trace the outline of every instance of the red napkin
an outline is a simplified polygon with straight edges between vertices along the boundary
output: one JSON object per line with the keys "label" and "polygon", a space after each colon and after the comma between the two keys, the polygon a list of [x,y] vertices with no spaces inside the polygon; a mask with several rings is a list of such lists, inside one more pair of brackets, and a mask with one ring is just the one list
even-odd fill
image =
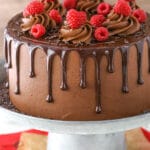
{"label": "red napkin", "polygon": [[150,142],[150,131],[146,130],[145,128],[141,128],[141,130],[143,133],[146,139]]}
{"label": "red napkin", "polygon": [[6,134],[0,135],[0,150],[16,150],[20,139],[21,134],[25,132],[28,133],[34,133],[44,135],[46,135],[47,137],[48,133],[49,132],[37,130],[33,129],[25,131],[22,132],[18,132],[16,133]]}

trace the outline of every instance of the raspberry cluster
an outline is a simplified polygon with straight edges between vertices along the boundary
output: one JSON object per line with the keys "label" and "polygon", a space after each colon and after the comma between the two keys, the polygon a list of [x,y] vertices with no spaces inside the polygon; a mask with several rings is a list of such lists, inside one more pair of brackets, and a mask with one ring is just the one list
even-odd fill
{"label": "raspberry cluster", "polygon": [[62,22],[62,17],[59,12],[58,10],[54,9],[52,9],[49,14],[49,15],[52,19],[56,21],[57,24],[58,22],[58,24]]}
{"label": "raspberry cluster", "polygon": [[26,17],[32,15],[39,14],[43,12],[44,10],[44,4],[42,2],[36,1],[31,1],[24,10],[23,12],[23,16]]}
{"label": "raspberry cluster", "polygon": [[77,0],[64,0],[63,3],[63,5],[67,10],[76,8]]}
{"label": "raspberry cluster", "polygon": [[131,8],[129,4],[126,0],[120,0],[115,4],[114,8],[113,8],[115,13],[124,15],[125,16],[129,16],[131,13]]}
{"label": "raspberry cluster", "polygon": [[[139,8],[134,9],[130,7],[131,3],[135,3],[135,0],[117,0],[116,4],[114,5],[110,5],[109,3],[105,2],[100,2],[96,9],[96,13],[92,15],[86,14],[86,12],[84,11],[78,11],[77,4],[80,0],[63,0],[63,6],[66,10],[66,16],[61,16],[59,11],[58,10],[53,8],[48,14],[50,18],[54,20],[56,24],[60,24],[63,22],[63,18],[65,18],[66,22],[69,27],[69,28],[73,30],[81,27],[86,23],[90,24],[93,28],[93,34],[96,40],[99,41],[104,41],[108,39],[109,37],[109,32],[107,28],[103,26],[103,24],[109,14],[113,12],[119,15],[121,15],[127,17],[132,15],[138,19],[139,23],[143,23],[146,21],[147,17],[145,11]],[[50,3],[55,3],[56,0],[32,0],[27,6],[24,10],[23,12],[23,16],[26,17],[33,16],[37,14],[43,13],[45,8],[44,4],[45,2]],[[36,38],[39,38],[45,34],[46,30],[44,26],[39,24],[33,25],[33,26],[31,30],[31,34]]]}
{"label": "raspberry cluster", "polygon": [[37,25],[33,25],[31,29],[31,34],[34,36],[32,37],[39,38],[45,34],[46,32],[46,30],[44,26],[40,24],[35,24]]}
{"label": "raspberry cluster", "polygon": [[107,40],[109,37],[109,33],[107,28],[103,27],[103,23],[105,20],[105,16],[106,18],[108,14],[109,15],[110,12],[115,12],[117,14],[122,15],[126,17],[127,17],[131,15],[135,16],[140,23],[144,23],[146,21],[147,17],[147,16],[144,10],[140,9],[132,10],[131,5],[130,7],[130,2],[135,2],[135,0],[118,0],[114,6],[112,6],[109,4],[105,2],[100,3],[97,8],[97,14],[92,16],[90,19],[90,23],[94,28],[95,26],[94,36],[96,40],[101,41]]}
{"label": "raspberry cluster", "polygon": [[72,29],[76,29],[83,25],[86,21],[87,19],[86,13],[82,11],[78,11],[74,9],[70,9],[67,13],[66,18],[66,20],[68,24]]}
{"label": "raspberry cluster", "polygon": [[147,18],[147,16],[144,10],[140,9],[135,10],[133,11],[133,15],[137,18],[140,23],[144,23]]}
{"label": "raspberry cluster", "polygon": [[[47,15],[57,23],[55,24],[60,24],[62,21],[62,17],[59,12],[58,10],[54,9],[50,10],[50,12],[49,13],[44,11],[45,7],[45,2],[50,3],[55,2],[55,0],[45,0],[41,1],[37,0],[34,0],[30,2],[26,7],[23,12],[23,16],[26,18],[32,16],[34,16],[38,14],[44,13],[48,13]],[[38,23],[36,24],[31,27],[31,32],[30,30],[31,36],[32,34],[34,38],[39,38],[43,36],[43,34],[44,36],[46,32],[46,28],[41,24]]]}

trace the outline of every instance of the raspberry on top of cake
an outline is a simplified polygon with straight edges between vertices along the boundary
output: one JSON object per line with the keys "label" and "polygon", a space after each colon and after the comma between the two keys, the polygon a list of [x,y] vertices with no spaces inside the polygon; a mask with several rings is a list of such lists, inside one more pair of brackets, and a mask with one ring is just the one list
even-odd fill
{"label": "raspberry on top of cake", "polygon": [[124,36],[131,35],[138,32],[141,28],[142,24],[144,24],[147,18],[147,13],[137,5],[135,0],[119,0],[113,5],[110,4],[101,0],[64,0],[62,4],[59,3],[58,0],[32,0],[26,7],[23,12],[23,16],[22,21],[21,28],[23,32],[27,32],[35,38],[39,38],[45,35],[47,35],[50,30],[57,28],[58,30],[60,41],[65,42],[76,44],[84,43],[89,45],[93,40],[96,42],[108,41],[111,36]]}

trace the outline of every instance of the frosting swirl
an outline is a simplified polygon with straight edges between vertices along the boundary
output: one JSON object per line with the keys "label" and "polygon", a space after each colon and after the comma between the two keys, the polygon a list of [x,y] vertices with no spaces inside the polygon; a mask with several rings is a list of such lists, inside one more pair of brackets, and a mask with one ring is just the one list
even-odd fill
{"label": "frosting swirl", "polygon": [[74,44],[85,43],[87,44],[90,43],[92,35],[92,29],[91,25],[87,23],[87,24],[84,25],[77,29],[71,29],[67,26],[63,26],[60,30],[60,37],[62,40],[62,41],[66,42],[70,42]]}
{"label": "frosting swirl", "polygon": [[135,1],[131,1],[130,3],[129,1],[130,7],[131,5],[132,10],[138,9],[139,7],[136,3]]}
{"label": "frosting swirl", "polygon": [[55,9],[59,11],[61,13],[59,14],[63,16],[64,14],[65,16],[66,11],[64,7],[57,1],[59,0],[54,0],[56,1],[49,2],[45,2],[44,6],[45,4],[45,11],[48,12],[53,9]]}
{"label": "frosting swirl", "polygon": [[95,14],[96,12],[97,7],[100,3],[101,2],[104,0],[78,0],[77,5],[77,10],[84,11],[90,14]]}
{"label": "frosting swirl", "polygon": [[117,14],[112,11],[107,17],[106,21],[103,24],[103,26],[107,28],[108,29],[110,34],[109,34],[110,36],[117,35],[130,35],[135,33],[140,30],[140,24],[137,19],[138,18],[136,18],[132,15],[131,15],[127,17],[126,17],[122,15]]}
{"label": "frosting swirl", "polygon": [[49,14],[43,13],[41,14],[37,14],[34,16],[30,16],[27,18],[23,18],[22,20],[23,24],[22,22],[21,27],[22,31],[26,32],[24,31],[29,31],[33,25],[38,24],[42,24],[46,29],[48,28],[52,28],[56,27],[56,22],[47,15]]}

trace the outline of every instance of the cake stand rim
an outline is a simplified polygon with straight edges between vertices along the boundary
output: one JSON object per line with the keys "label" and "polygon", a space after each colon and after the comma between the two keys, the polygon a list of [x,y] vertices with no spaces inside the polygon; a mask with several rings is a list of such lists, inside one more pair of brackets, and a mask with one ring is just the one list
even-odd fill
{"label": "cake stand rim", "polygon": [[150,123],[150,113],[148,113],[140,115],[124,118],[111,120],[95,121],[68,121],[54,120],[29,116],[9,110],[0,106],[0,119],[2,123],[8,124],[12,124],[12,122],[19,127],[20,126],[24,126],[30,129],[30,128],[34,128],[36,129],[50,131],[54,133],[65,134],[81,134],[85,135],[100,134],[109,134],[113,133],[122,132],[132,129],[137,128],[143,126],[147,127]]}

